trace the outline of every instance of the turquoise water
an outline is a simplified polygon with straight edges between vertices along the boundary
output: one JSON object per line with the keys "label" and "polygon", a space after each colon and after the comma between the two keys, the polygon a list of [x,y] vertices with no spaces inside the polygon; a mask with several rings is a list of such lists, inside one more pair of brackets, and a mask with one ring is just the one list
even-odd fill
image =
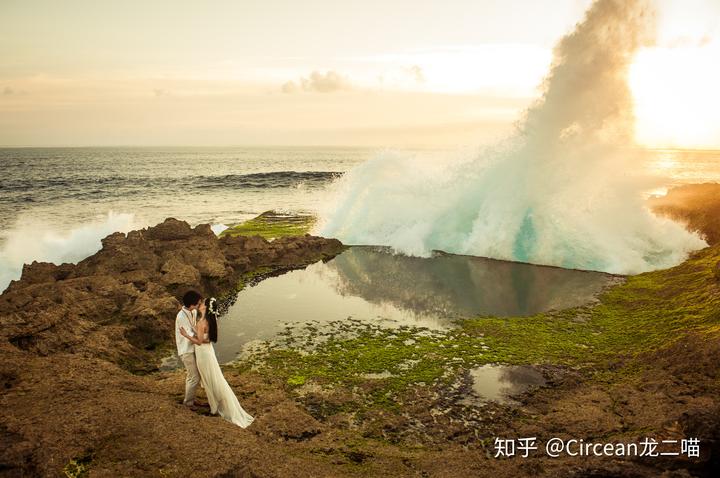
{"label": "turquoise water", "polygon": [[[99,250],[101,238],[115,231],[125,232],[155,224],[171,216],[191,223],[234,224],[270,209],[289,211],[319,212],[334,204],[328,188],[338,176],[383,155],[380,148],[189,148],[0,148],[0,270],[0,289],[19,276],[22,265],[34,260],[54,262],[76,262]],[[680,184],[720,180],[720,151],[676,151],[653,151],[642,160],[663,178],[660,186],[646,193],[661,193],[668,187]],[[415,164],[430,164],[440,172],[456,151],[426,150],[400,150],[409,168],[399,179],[412,172]],[[438,244],[449,230],[469,232],[474,228],[472,209],[442,216],[442,225],[429,237]],[[537,252],[533,241],[538,232],[536,220],[526,214],[524,233],[512,244],[518,259],[532,259]],[[403,232],[412,237],[419,237],[418,231],[407,228]],[[474,195],[482,198],[483,190],[479,187]],[[390,201],[385,201],[385,209],[394,206]],[[370,185],[381,179],[370,178]]]}
{"label": "turquoise water", "polygon": [[[326,173],[343,173],[379,154],[382,148],[187,148],[0,148],[0,163],[3,173],[0,177],[0,241],[19,222],[36,219],[59,231],[66,231],[105,215],[109,212],[132,214],[139,225],[155,224],[170,215],[196,224],[203,222],[233,223],[270,209],[282,209],[294,211],[316,211],[326,197],[320,192],[335,176]],[[648,159],[651,168],[661,173],[665,180],[664,187],[695,182],[720,181],[720,151],[696,151],[667,150],[654,152]],[[418,160],[440,163],[453,152],[441,150],[401,150]],[[288,176],[287,172],[302,173],[294,177]]]}
{"label": "turquoise water", "polygon": [[403,254],[426,256],[435,250],[508,260],[625,274],[633,274],[673,266],[683,261],[689,253],[706,246],[703,240],[680,224],[655,216],[647,207],[646,198],[683,182],[718,180],[718,152],[649,151],[582,140],[564,141],[531,135],[514,138],[503,148],[492,148],[442,163],[418,160],[405,153],[386,153],[355,167],[332,184],[333,196],[320,216],[319,235],[335,237],[347,244],[386,245]]}

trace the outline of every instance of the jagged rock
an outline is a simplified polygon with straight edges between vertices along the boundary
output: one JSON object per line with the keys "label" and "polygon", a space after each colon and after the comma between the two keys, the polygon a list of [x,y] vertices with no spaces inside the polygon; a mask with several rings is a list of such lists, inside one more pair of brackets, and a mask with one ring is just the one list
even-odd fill
{"label": "jagged rock", "polygon": [[167,241],[179,241],[190,237],[197,233],[206,234],[209,229],[201,228],[196,228],[195,232],[186,222],[178,220],[174,218],[167,218],[164,222],[146,230],[143,235],[150,240]]}
{"label": "jagged rock", "polygon": [[720,184],[713,183],[683,185],[670,189],[666,196],[651,198],[648,202],[651,208],[655,213],[684,223],[689,230],[696,231],[711,245],[720,243]]}
{"label": "jagged rock", "polygon": [[[167,390],[160,380],[139,376],[157,370],[158,350],[170,350],[174,341],[174,318],[180,307],[179,296],[190,287],[206,294],[230,293],[243,274],[257,267],[286,268],[301,267],[341,252],[343,246],[338,241],[308,236],[297,241],[266,241],[260,238],[230,238],[219,240],[207,224],[191,228],[187,223],[170,218],[159,225],[126,234],[116,233],[103,238],[101,250],[77,264],[34,263],[24,266],[21,278],[13,282],[0,297],[0,386],[5,412],[0,415],[0,475],[55,476],[62,474],[63,466],[93,447],[108,443],[108,456],[118,454],[114,442],[121,441],[120,452],[135,460],[139,453],[166,453],[166,447],[153,436],[139,437],[146,432],[169,438],[186,457],[187,446],[170,437],[184,426],[187,437],[201,433],[207,443],[218,443],[218,436],[237,440],[236,449],[248,449],[248,440],[255,440],[255,434],[237,433],[233,424],[205,423],[173,401],[172,394],[183,387],[179,382]],[[304,440],[319,433],[319,423],[289,404],[276,410],[289,422],[271,433],[288,440]],[[259,476],[256,471],[267,469],[264,446],[261,461],[233,460],[212,470],[235,469],[240,461],[247,466],[247,476]],[[106,472],[114,476],[140,473],[134,468],[129,472],[126,458],[118,458],[116,469]],[[277,453],[276,476],[284,475],[286,456]],[[140,442],[142,450],[129,452],[131,444]],[[197,473],[209,476],[209,468]],[[145,450],[157,444],[157,450]]]}
{"label": "jagged rock", "polygon": [[[20,280],[14,281],[0,297],[0,386],[3,411],[0,415],[0,476],[59,476],[71,461],[99,451],[111,461],[99,475],[124,476],[150,473],[149,469],[132,465],[144,455],[156,457],[168,453],[164,439],[178,450],[176,457],[187,457],[194,447],[178,440],[176,436],[191,436],[207,443],[225,443],[233,448],[232,459],[216,465],[215,460],[194,474],[205,476],[224,470],[241,470],[244,476],[266,476],[268,448],[254,446],[255,433],[238,433],[235,426],[195,415],[173,401],[173,393],[182,390],[181,373],[170,374],[174,383],[167,385],[156,376],[139,376],[157,370],[158,350],[170,350],[174,340],[174,318],[180,307],[179,296],[190,287],[206,294],[230,293],[242,275],[256,267],[285,268],[301,267],[340,252],[343,246],[338,241],[308,236],[297,241],[266,241],[260,238],[216,238],[207,224],[192,228],[183,221],[168,219],[159,225],[126,234],[116,233],[103,238],[101,250],[75,265],[34,262],[24,266]],[[288,403],[276,409],[286,424],[264,433],[286,440],[306,440],[319,432],[321,425],[294,405]],[[274,477],[287,475],[287,455],[275,452]],[[237,450],[248,450],[259,458],[236,459]],[[152,468],[174,467],[175,457]],[[193,467],[200,460],[192,456],[182,468]]]}
{"label": "jagged rock", "polygon": [[[20,280],[13,282],[0,297],[0,327],[0,338],[21,350],[47,355],[60,352],[83,353],[89,356],[100,356],[130,368],[132,363],[138,363],[137,354],[173,340],[172,329],[175,315],[180,306],[178,296],[191,287],[205,294],[214,294],[231,289],[243,273],[259,267],[300,267],[340,252],[343,246],[339,241],[310,236],[268,242],[260,237],[218,239],[207,224],[192,228],[185,222],[170,218],[156,226],[126,234],[114,233],[103,239],[101,250],[77,264],[56,265],[36,262],[25,266]],[[118,333],[125,336],[129,346],[116,347],[108,346],[108,333],[116,338]],[[117,329],[103,328],[111,324]],[[93,329],[93,334],[82,334]]]}
{"label": "jagged rock", "polygon": [[148,318],[155,319],[159,325],[173,325],[167,321],[156,320],[169,315],[174,317],[182,304],[174,297],[164,293],[164,288],[158,284],[152,283],[146,291],[138,294],[135,300],[126,302],[121,312],[122,316],[132,319],[132,323],[141,318]]}
{"label": "jagged rock", "polygon": [[201,279],[201,273],[194,267],[186,263],[175,257],[172,257],[163,264],[160,270],[163,274],[160,280],[165,285],[190,285],[199,283]]}
{"label": "jagged rock", "polygon": [[[66,279],[72,271],[74,265],[65,263],[59,266],[51,263],[33,261],[32,263],[23,265],[22,274],[21,273],[22,281],[26,284],[38,284],[48,282],[52,282]],[[9,290],[14,287],[18,287],[19,281],[13,280],[7,288]]]}

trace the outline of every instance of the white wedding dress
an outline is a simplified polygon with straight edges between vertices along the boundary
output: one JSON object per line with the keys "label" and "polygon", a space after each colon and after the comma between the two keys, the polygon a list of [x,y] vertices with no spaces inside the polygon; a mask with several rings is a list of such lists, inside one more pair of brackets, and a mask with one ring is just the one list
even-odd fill
{"label": "white wedding dress", "polygon": [[[197,367],[201,377],[202,386],[205,390],[212,413],[219,413],[221,417],[241,427],[245,428],[253,422],[254,418],[242,408],[236,396],[223,375],[215,354],[212,342],[195,345],[195,355]],[[206,341],[208,336],[205,334]]]}

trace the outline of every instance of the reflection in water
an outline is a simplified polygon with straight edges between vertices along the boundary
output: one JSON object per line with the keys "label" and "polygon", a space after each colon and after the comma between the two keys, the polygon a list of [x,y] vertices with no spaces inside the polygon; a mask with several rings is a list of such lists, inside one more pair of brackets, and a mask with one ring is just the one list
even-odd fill
{"label": "reflection in water", "polygon": [[354,247],[327,265],[339,272],[339,294],[359,296],[373,303],[392,303],[399,307],[419,312],[441,316],[462,317],[481,315],[507,316],[530,315],[550,310],[558,310],[586,303],[606,285],[612,276],[606,274],[533,265],[466,256],[437,254],[433,259],[393,255],[379,248]]}
{"label": "reflection in water", "polygon": [[245,344],[252,341],[270,339],[283,330],[286,323],[326,322],[351,318],[382,323],[387,326],[403,324],[437,329],[451,326],[454,318],[482,315],[524,315],[579,305],[591,299],[613,277],[602,273],[577,271],[484,259],[475,257],[439,254],[431,259],[393,255],[382,249],[367,247],[353,247],[327,263],[319,263],[266,280],[239,293],[236,301],[219,321],[219,341],[215,346],[220,362],[232,361]]}
{"label": "reflection in water", "polygon": [[[469,371],[473,382],[473,392],[483,401],[493,401],[506,404],[514,403],[511,397],[523,392],[532,386],[541,386],[546,384],[542,374],[530,366],[514,366],[486,365]],[[470,398],[467,402],[473,402]]]}

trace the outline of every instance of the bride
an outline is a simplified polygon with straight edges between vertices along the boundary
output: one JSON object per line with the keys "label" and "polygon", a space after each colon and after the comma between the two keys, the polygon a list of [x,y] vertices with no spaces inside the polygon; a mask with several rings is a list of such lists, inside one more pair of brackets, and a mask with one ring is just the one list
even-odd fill
{"label": "bride", "polygon": [[181,326],[180,333],[194,344],[196,362],[201,378],[202,385],[207,395],[212,415],[219,413],[221,417],[243,428],[248,426],[255,420],[241,406],[237,398],[223,375],[216,357],[212,343],[217,341],[217,307],[215,298],[206,299],[198,309],[201,315],[196,324],[196,336],[191,336]]}

